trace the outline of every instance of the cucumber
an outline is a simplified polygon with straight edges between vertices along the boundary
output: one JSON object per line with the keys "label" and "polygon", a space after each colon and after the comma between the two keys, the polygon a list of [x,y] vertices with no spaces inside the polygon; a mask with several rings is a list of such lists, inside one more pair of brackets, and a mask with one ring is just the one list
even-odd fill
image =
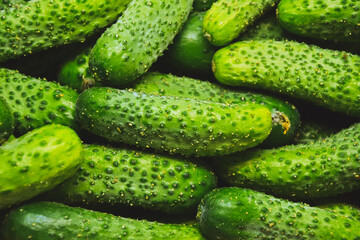
{"label": "cucumber", "polygon": [[143,148],[149,148],[164,152],[189,156],[209,156],[222,155],[243,150],[260,144],[270,133],[272,124],[270,111],[265,107],[260,105],[238,106],[229,106],[222,104],[191,99],[152,95],[126,90],[101,87],[89,89],[81,93],[76,104],[76,118],[83,128],[95,134],[116,142],[121,142]]}
{"label": "cucumber", "polygon": [[317,207],[335,212],[352,218],[358,221],[360,221],[360,209],[354,206],[349,204],[343,203],[334,202],[334,203],[323,204],[318,206]]}
{"label": "cucumber", "polygon": [[356,240],[360,239],[360,222],[354,219],[349,218],[341,214],[318,208],[309,206],[305,204],[292,202],[251,190],[232,187],[216,189],[206,195],[199,205],[198,214],[199,223],[201,231],[207,239],[278,239],[317,239]]}
{"label": "cucumber", "polygon": [[105,213],[92,211],[80,208],[70,207],[62,204],[51,202],[36,202],[13,210],[6,218],[3,225],[3,233],[5,240],[23,240],[28,239],[45,240],[52,240],[69,239],[74,240],[89,239],[93,240],[118,239],[162,239],[185,240],[204,240],[198,228],[183,224],[167,224],[120,217]]}
{"label": "cucumber", "polygon": [[139,91],[151,94],[156,94],[189,98],[200,100],[210,101],[229,104],[244,105],[259,104],[268,108],[271,112],[273,122],[270,134],[261,145],[263,147],[272,147],[284,145],[290,143],[297,133],[300,125],[300,116],[295,106],[279,99],[267,95],[241,90],[243,91],[236,91],[224,88],[219,85],[186,77],[179,77],[172,75],[153,72],[149,72],[142,77],[134,87],[135,91]]}
{"label": "cucumber", "polygon": [[179,213],[190,213],[195,210],[200,200],[205,194],[216,186],[216,180],[214,173],[204,167],[176,158],[157,155],[123,148],[121,149],[96,145],[84,145],[84,162],[76,174],[66,182],[55,188],[52,194],[54,200],[73,205],[85,205],[93,206],[103,204],[109,204],[114,208],[123,205],[138,207],[172,214]]}
{"label": "cucumber", "polygon": [[218,0],[194,0],[193,7],[193,11],[197,12],[200,11],[205,11],[209,9],[210,9],[211,5]]}
{"label": "cucumber", "polygon": [[79,1],[72,0],[68,1],[32,0],[34,1],[17,1],[21,4],[15,4],[10,7],[5,7],[0,13],[0,43],[0,61],[4,61],[13,58],[19,57],[53,47],[74,42],[81,42],[98,31],[102,28],[107,26],[117,19],[120,13],[123,11],[130,0],[123,0],[119,1],[115,0]]}
{"label": "cucumber", "polygon": [[78,93],[73,90],[53,82],[49,82],[45,80],[31,77],[21,74],[16,71],[3,68],[0,68],[0,96],[3,96],[8,103],[12,111],[15,118],[15,135],[21,135],[36,128],[49,124],[54,123],[68,126],[76,130],[79,128],[74,118],[75,112],[75,105],[78,95]]}
{"label": "cucumber", "polygon": [[273,149],[248,151],[244,153],[228,157],[214,161],[219,177],[230,185],[245,187],[265,192],[281,197],[302,200],[331,197],[350,192],[360,189],[360,163],[358,155],[358,139],[360,136],[360,124],[357,123],[323,140],[308,144],[289,145],[281,148]]}
{"label": "cucumber", "polygon": [[360,21],[360,2],[357,0],[324,0],[320,1],[314,0],[299,0],[295,1],[291,0],[281,0],[277,8],[279,22],[287,31],[302,36],[332,41],[342,41],[347,42],[360,43],[360,29],[359,25]]}
{"label": "cucumber", "polygon": [[103,85],[117,87],[127,87],[137,78],[146,72],[173,40],[183,24],[187,19],[194,0],[153,0],[151,1],[132,1],[122,16],[118,21],[106,30],[96,43],[91,52],[89,62],[91,72],[94,74],[96,80],[102,82]]}
{"label": "cucumber", "polygon": [[300,128],[294,139],[293,144],[309,144],[309,145],[317,141],[320,141],[329,137],[333,134],[337,133],[339,130],[336,128],[326,124],[327,123],[323,123],[312,121],[303,121],[301,124]]}
{"label": "cucumber", "polygon": [[18,138],[4,144],[0,148],[0,178],[0,210],[29,199],[53,188],[75,174],[79,166],[83,160],[83,149],[81,141],[75,132],[71,129],[65,126],[59,125],[49,125],[36,129]]}
{"label": "cucumber", "polygon": [[12,134],[14,129],[14,118],[10,108],[8,104],[5,99],[1,96],[0,97],[0,145],[6,141]]}
{"label": "cucumber", "polygon": [[243,32],[245,32],[248,26],[254,23],[255,20],[261,16],[267,11],[274,7],[278,0],[255,0],[251,1],[235,0],[217,0],[207,12],[204,18],[203,25],[204,35],[210,42],[212,44],[216,46],[223,46],[227,45],[239,36]]}
{"label": "cucumber", "polygon": [[230,45],[217,51],[213,58],[213,69],[215,77],[218,81],[226,85],[239,86],[243,86],[262,89],[309,101],[314,104],[334,111],[344,113],[353,116],[360,117],[360,89],[358,88],[360,64],[360,56],[355,55],[345,52],[323,49],[318,47],[296,42],[263,40],[255,41],[238,42]]}

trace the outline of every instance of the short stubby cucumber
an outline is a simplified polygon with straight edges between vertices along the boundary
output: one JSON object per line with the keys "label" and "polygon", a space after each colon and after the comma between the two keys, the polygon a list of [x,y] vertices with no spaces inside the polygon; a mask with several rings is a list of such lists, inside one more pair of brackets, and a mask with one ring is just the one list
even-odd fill
{"label": "short stubby cucumber", "polygon": [[228,104],[244,105],[259,104],[268,108],[271,112],[273,122],[270,134],[261,145],[263,147],[272,147],[284,145],[290,143],[298,132],[300,124],[300,116],[295,106],[287,102],[281,100],[277,98],[254,92],[239,90],[238,91],[227,89],[219,85],[205,81],[198,80],[186,77],[178,77],[173,75],[154,72],[149,72],[142,77],[134,87],[135,90],[151,94],[155,94],[182,97]]}
{"label": "short stubby cucumber", "polygon": [[0,96],[4,97],[11,109],[15,118],[15,135],[21,135],[33,129],[49,124],[54,123],[68,126],[74,129],[80,129],[75,121],[75,105],[78,95],[78,93],[67,87],[65,87],[53,82],[49,82],[43,79],[38,79],[21,74],[14,70],[0,68]]}
{"label": "short stubby cucumber", "polygon": [[107,86],[120,87],[130,86],[132,82],[147,71],[173,40],[183,24],[187,19],[194,0],[152,0],[150,1],[132,1],[124,13],[118,20],[118,21],[106,30],[96,43],[91,52],[89,61],[90,69],[94,75],[95,79]]}
{"label": "short stubby cucumber", "polygon": [[54,200],[73,205],[83,205],[93,206],[103,204],[110,204],[114,207],[120,208],[125,205],[144,208],[169,213],[180,213],[182,214],[194,212],[200,200],[205,194],[216,186],[216,179],[213,172],[199,165],[185,161],[181,159],[132,150],[122,148],[122,149],[97,145],[84,145],[84,162],[78,171],[74,176],[64,183],[55,188],[52,194]]}
{"label": "short stubby cucumber", "polygon": [[143,148],[149,148],[164,152],[189,156],[211,156],[222,155],[240,151],[258,145],[269,135],[272,125],[271,114],[268,108],[260,105],[236,106],[228,106],[224,104],[176,97],[152,95],[133,91],[102,87],[88,89],[81,93],[76,104],[75,117],[83,128],[95,134],[106,138],[112,141],[121,142]]}
{"label": "short stubby cucumber", "polygon": [[81,208],[70,207],[59,203],[49,202],[37,202],[14,209],[6,218],[2,227],[4,236],[6,240],[26,240],[30,239],[43,240],[58,240],[62,239],[75,240],[89,240],[132,239],[144,239],[155,240],[159,239],[186,240],[205,240],[197,227],[184,224],[169,224],[119,217],[110,214],[88,210]]}
{"label": "short stubby cucumber", "polygon": [[5,7],[0,13],[0,61],[4,61],[13,58],[15,58],[35,52],[73,42],[81,42],[102,28],[107,26],[116,20],[131,0],[101,0],[79,1],[71,0],[67,1],[57,0],[33,0],[31,1],[22,1],[21,4],[15,4],[11,7]]}
{"label": "short stubby cucumber", "polygon": [[60,125],[48,125],[43,127],[36,129],[18,138],[4,144],[0,148],[0,209],[5,208],[29,199],[53,188],[75,174],[79,166],[83,160],[83,148],[80,139],[74,131],[68,127]]}
{"label": "short stubby cucumber", "polygon": [[193,7],[193,11],[196,12],[206,11],[206,10],[210,9],[211,5],[218,0],[194,0]]}
{"label": "short stubby cucumber", "polygon": [[199,206],[198,213],[198,218],[201,231],[208,240],[217,239],[240,239],[244,240],[251,239],[311,239],[356,240],[360,239],[360,222],[338,213],[333,212],[315,207],[311,207],[302,203],[297,203],[278,198],[251,190],[232,187],[226,188],[218,188],[207,194],[202,200]]}
{"label": "short stubby cucumber", "polygon": [[291,0],[281,0],[277,10],[279,22],[287,31],[302,36],[332,41],[342,41],[347,42],[360,43],[360,29],[359,25],[360,21],[360,2],[356,0],[299,0],[295,1]]}
{"label": "short stubby cucumber", "polygon": [[261,40],[255,41],[237,42],[217,51],[213,58],[213,71],[217,80],[225,85],[240,86],[259,88],[297,98],[300,98],[331,110],[348,114],[349,115],[360,117],[360,89],[358,86],[360,79],[360,56],[355,55],[345,52],[324,49],[303,43],[288,41],[282,41]]}
{"label": "short stubby cucumber", "polygon": [[360,189],[360,166],[358,140],[360,137],[360,124],[355,124],[350,127],[341,131],[336,134],[321,141],[309,144],[290,145],[274,149],[250,151],[231,156],[223,157],[214,161],[219,177],[230,185],[245,187],[273,194],[277,196],[299,200],[322,198],[338,195]]}
{"label": "short stubby cucumber", "polygon": [[14,118],[11,110],[10,107],[4,98],[0,96],[0,145],[8,139],[13,132],[14,128]]}
{"label": "short stubby cucumber", "polygon": [[218,0],[213,4],[204,17],[203,28],[205,36],[210,42],[212,44],[216,46],[224,46],[228,44],[238,37],[240,33],[245,32],[247,26],[253,24],[256,19],[263,15],[263,13],[271,9],[279,0],[255,0],[251,1],[235,0]]}
{"label": "short stubby cucumber", "polygon": [[317,207],[335,212],[352,218],[357,220],[360,221],[360,209],[352,205],[345,203],[334,202],[334,203],[323,204],[321,205],[315,206]]}

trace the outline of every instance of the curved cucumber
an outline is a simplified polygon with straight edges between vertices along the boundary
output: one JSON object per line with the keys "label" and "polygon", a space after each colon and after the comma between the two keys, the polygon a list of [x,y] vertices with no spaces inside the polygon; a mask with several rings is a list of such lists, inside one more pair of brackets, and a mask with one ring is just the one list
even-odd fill
{"label": "curved cucumber", "polygon": [[203,28],[205,36],[210,42],[212,44],[216,46],[224,46],[228,44],[238,37],[240,33],[244,32],[247,26],[251,25],[258,18],[276,4],[279,0],[255,0],[251,1],[235,0],[218,0],[213,4],[204,17]]}
{"label": "curved cucumber", "polygon": [[324,49],[318,47],[296,42],[278,41],[267,41],[257,41],[237,42],[217,51],[213,58],[213,69],[216,79],[223,84],[237,86],[244,86],[256,88],[260,88],[297,98],[300,98],[334,111],[348,114],[354,116],[360,116],[360,88],[358,88],[360,64],[360,56],[354,55],[349,53]]}
{"label": "curved cucumber", "polygon": [[204,197],[199,206],[198,213],[199,225],[202,232],[209,240],[216,239],[290,239],[347,239],[355,240],[360,238],[360,222],[345,216],[341,214],[318,208],[309,206],[305,204],[292,202],[251,190],[238,188],[223,188],[215,189]]}
{"label": "curved cucumber", "polygon": [[87,210],[86,209],[70,207],[62,204],[50,202],[37,202],[17,208],[10,213],[5,220],[3,226],[3,232],[6,240],[25,240],[30,239],[43,240],[58,240],[63,239],[82,240],[89,239],[93,240],[118,239],[152,239],[195,240],[204,240],[198,228],[189,225],[181,224],[166,224],[141,220],[119,217],[109,214]]}
{"label": "curved cucumber", "polygon": [[358,140],[360,136],[360,124],[354,124],[349,128],[345,129],[334,135],[323,140],[310,144],[289,145],[281,148],[264,150],[248,151],[240,155],[228,157],[213,162],[217,168],[217,172],[222,179],[234,186],[242,186],[266,192],[283,197],[302,200],[334,196],[352,191],[360,188],[360,168]]}
{"label": "curved cucumber", "polygon": [[49,125],[36,129],[18,138],[4,144],[0,148],[0,178],[0,209],[8,207],[12,205],[29,199],[53,188],[73,175],[83,160],[83,149],[81,141],[74,131],[66,126],[56,125]]}
{"label": "curved cucumber", "polygon": [[74,119],[75,109],[75,103],[79,94],[73,90],[55,83],[23,75],[14,70],[0,68],[0,95],[3,96],[8,103],[12,111],[15,118],[15,131],[16,135],[21,135],[33,129],[49,124],[54,123],[68,126],[74,129],[78,129],[78,126]]}
{"label": "curved cucumber", "polygon": [[237,106],[229,106],[222,104],[191,99],[151,95],[132,91],[107,88],[91,88],[81,93],[76,104],[76,117],[81,126],[93,133],[113,141],[125,143],[143,148],[150,148],[162,151],[190,156],[207,156],[222,155],[243,150],[260,144],[270,133],[272,124],[270,111],[261,105]]}
{"label": "curved cucumber", "polygon": [[77,1],[73,0],[67,1],[60,1],[38,0],[36,1],[22,1],[21,4],[15,4],[11,7],[6,7],[0,13],[0,43],[0,61],[18,57],[49,48],[73,42],[81,42],[102,28],[108,25],[117,19],[119,15],[125,8],[130,0],[108,0],[86,1]]}
{"label": "curved cucumber", "polygon": [[119,204],[137,207],[138,206],[147,209],[170,213],[189,213],[196,209],[197,205],[205,194],[216,186],[216,179],[213,173],[204,167],[176,158],[156,155],[133,150],[121,149],[95,145],[84,145],[84,162],[80,167],[79,171],[71,178],[53,191],[54,199],[68,204],[83,205],[88,205],[92,206],[102,204],[110,204],[114,207]]}
{"label": "curved cucumber", "polygon": [[313,38],[334,41],[343,41],[347,42],[360,43],[360,29],[359,25],[360,21],[360,2],[356,0],[350,0],[346,1],[340,0],[324,0],[320,1],[314,0],[299,0],[295,1],[291,0],[281,0],[278,6],[278,15],[279,23],[289,32],[299,35]]}
{"label": "curved cucumber", "polygon": [[4,98],[0,96],[0,145],[8,139],[13,132],[14,128],[14,118],[10,108],[8,104]]}
{"label": "curved cucumber", "polygon": [[253,104],[258,105],[262,105],[268,108],[271,112],[273,124],[270,134],[260,146],[271,147],[284,145],[290,143],[298,132],[300,121],[300,116],[295,106],[279,99],[261,94],[249,92],[250,91],[239,91],[229,90],[218,85],[208,82],[185,77],[178,77],[173,75],[150,72],[142,77],[134,87],[135,91],[141,91],[150,94],[158,94],[168,96],[175,96],[222,103],[241,105],[249,105]]}
{"label": "curved cucumber", "polygon": [[91,52],[89,66],[96,79],[106,85],[120,87],[125,87],[129,85],[138,77],[145,73],[163,52],[173,40],[176,35],[187,18],[193,4],[193,0],[153,0],[151,1],[132,1],[124,13],[115,24],[108,28],[96,43]]}

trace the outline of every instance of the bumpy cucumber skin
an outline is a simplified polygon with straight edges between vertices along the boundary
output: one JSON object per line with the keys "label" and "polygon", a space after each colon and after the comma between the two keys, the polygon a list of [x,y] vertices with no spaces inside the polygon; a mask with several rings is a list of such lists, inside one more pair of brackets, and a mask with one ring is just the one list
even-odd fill
{"label": "bumpy cucumber skin", "polygon": [[314,104],[337,112],[341,112],[353,116],[360,117],[360,103],[358,83],[360,80],[360,56],[354,55],[349,53],[325,49],[301,43],[288,41],[278,41],[265,40],[261,41],[252,41],[238,42],[230,45],[217,51],[213,58],[213,68],[214,74],[217,80],[225,85],[240,86],[244,86],[263,89],[297,98],[301,98]]}
{"label": "bumpy cucumber skin", "polygon": [[131,91],[102,87],[104,88],[91,88],[81,93],[76,104],[76,118],[82,127],[95,134],[117,142],[121,142],[143,148],[149,148],[174,154],[180,154],[188,156],[209,156],[222,155],[243,150],[260,144],[270,133],[272,124],[270,111],[261,105],[237,106],[229,106],[222,104],[191,99],[152,95]]}
{"label": "bumpy cucumber skin", "polygon": [[360,209],[352,205],[344,203],[337,203],[333,202],[335,203],[321,204],[323,205],[315,206],[317,207],[335,212],[352,218],[358,221],[360,221]]}
{"label": "bumpy cucumber skin", "polygon": [[311,207],[305,204],[292,202],[251,190],[232,187],[233,188],[218,188],[207,194],[200,203],[198,211],[198,217],[200,225],[200,229],[207,239],[241,239],[245,240],[250,239],[324,239],[360,239],[360,222],[337,213],[315,207]]}
{"label": "bumpy cucumber skin", "polygon": [[198,80],[186,77],[178,77],[173,75],[154,72],[149,72],[142,77],[134,87],[135,90],[151,94],[155,94],[182,97],[215,102],[230,104],[244,105],[259,104],[268,108],[271,112],[273,121],[271,133],[260,146],[265,147],[274,147],[284,145],[290,143],[297,133],[300,125],[300,116],[295,106],[279,99],[261,94],[243,91],[237,91],[229,90],[213,83]]}
{"label": "bumpy cucumber skin", "polygon": [[200,11],[205,11],[209,9],[210,9],[211,5],[218,0],[194,0],[193,5],[193,11],[198,12],[196,11],[202,12]]}
{"label": "bumpy cucumber skin", "polygon": [[36,129],[18,138],[4,144],[0,148],[0,158],[2,159],[0,169],[0,181],[1,185],[0,194],[0,209],[8,207],[12,205],[29,199],[41,193],[51,189],[65,180],[74,175],[83,160],[83,149],[81,141],[75,132],[71,129],[65,126],[59,125],[49,125]]}
{"label": "bumpy cucumber skin", "polygon": [[23,75],[14,70],[4,69],[0,69],[0,96],[3,96],[8,103],[12,111],[15,118],[15,128],[14,133],[17,135],[21,135],[36,128],[49,124],[54,123],[68,126],[76,130],[80,129],[74,119],[75,115],[75,105],[78,95],[78,93],[67,87],[61,86],[56,83]]}
{"label": "bumpy cucumber skin", "polygon": [[3,235],[6,240],[23,240],[27,239],[48,240],[59,240],[63,239],[82,240],[89,239],[93,240],[118,239],[153,239],[200,240],[204,240],[198,228],[183,224],[167,224],[119,217],[109,214],[71,207],[62,204],[51,202],[37,202],[17,208],[10,213],[5,220],[3,226]]}
{"label": "bumpy cucumber skin", "polygon": [[[298,200],[302,200],[328,197],[350,192],[360,188],[359,182],[360,168],[358,140],[360,136],[360,124],[355,124],[350,127],[321,141],[309,144],[290,145],[275,149],[248,151],[241,154],[222,158],[214,161],[219,177],[232,186],[246,187],[269,193],[274,195]],[[216,163],[221,161],[221,165]]]}
{"label": "bumpy cucumber skin", "polygon": [[89,61],[90,71],[94,74],[95,79],[107,86],[120,87],[124,87],[128,86],[137,78],[146,72],[173,40],[190,13],[193,2],[193,0],[153,0],[151,1],[132,1],[122,16],[118,21],[106,30],[96,43],[91,52]]}
{"label": "bumpy cucumber skin", "polygon": [[119,204],[144,208],[169,213],[182,213],[191,212],[195,210],[200,200],[205,194],[216,186],[216,180],[214,173],[204,167],[179,159],[131,150],[114,148],[96,145],[84,145],[84,162],[76,174],[66,182],[53,190],[56,200],[68,204],[97,205],[107,203],[115,206]]}
{"label": "bumpy cucumber skin", "polygon": [[216,46],[224,46],[228,44],[238,37],[240,33],[244,32],[247,26],[251,25],[258,18],[276,4],[279,0],[258,0],[254,1],[232,0],[217,0],[207,12],[204,18],[203,24],[203,28],[205,36],[210,42],[212,44]]}
{"label": "bumpy cucumber skin", "polygon": [[345,1],[341,0],[301,0],[297,1],[289,0],[281,0],[278,6],[278,13],[279,23],[288,31],[295,34],[308,37],[319,39],[335,41],[340,41],[360,43],[360,26],[359,28],[360,18],[359,12],[360,6],[360,2],[357,0],[349,0]]}
{"label": "bumpy cucumber skin", "polygon": [[0,96],[0,145],[6,141],[10,136],[13,132],[14,128],[14,118],[12,113],[10,107],[4,98]]}
{"label": "bumpy cucumber skin", "polygon": [[38,1],[28,1],[13,7],[7,7],[4,11],[0,12],[0,36],[2,36],[0,40],[1,44],[0,51],[0,61],[4,61],[11,58],[15,58],[35,52],[57,46],[74,42],[81,42],[102,28],[108,25],[117,19],[119,15],[125,8],[130,0],[97,0],[77,1],[73,0],[69,1],[62,0],[56,1],[40,0]]}

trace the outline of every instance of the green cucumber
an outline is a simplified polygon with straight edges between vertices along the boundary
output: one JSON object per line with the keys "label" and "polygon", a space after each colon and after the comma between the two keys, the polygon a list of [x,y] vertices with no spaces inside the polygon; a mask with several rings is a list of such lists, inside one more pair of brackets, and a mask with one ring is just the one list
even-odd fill
{"label": "green cucumber", "polygon": [[12,134],[14,129],[14,118],[12,113],[10,107],[6,101],[1,95],[0,97],[0,145],[6,141]]}
{"label": "green cucumber", "polygon": [[29,204],[13,210],[6,218],[3,225],[3,233],[5,240],[26,240],[30,239],[39,240],[79,240],[83,239],[100,240],[125,239],[151,239],[155,240],[160,239],[187,240],[204,240],[198,228],[189,225],[181,224],[169,224],[119,217],[109,214],[79,208],[71,207],[62,204],[51,202],[38,202]]}
{"label": "green cucumber", "polygon": [[228,106],[224,104],[196,100],[192,99],[152,95],[126,90],[101,87],[89,89],[81,93],[76,104],[76,118],[83,128],[95,134],[117,142],[121,142],[143,148],[149,148],[174,154],[180,154],[188,156],[209,156],[222,155],[243,150],[260,144],[270,133],[272,124],[270,111],[265,107],[260,105],[236,106]]}
{"label": "green cucumber", "polygon": [[358,221],[360,221],[360,209],[352,205],[344,203],[332,202],[334,203],[329,203],[316,206],[317,207],[335,212],[352,218]]}
{"label": "green cucumber", "polygon": [[205,36],[210,42],[212,44],[216,46],[223,46],[227,45],[239,36],[243,32],[245,32],[248,26],[254,23],[255,20],[261,16],[267,11],[274,7],[278,0],[255,0],[251,1],[235,0],[217,0],[207,12],[204,18],[203,24],[203,28]]}
{"label": "green cucumber", "polygon": [[360,88],[357,87],[360,80],[360,56],[355,55],[345,52],[323,49],[318,47],[296,42],[284,41],[259,40],[255,41],[238,42],[230,45],[217,51],[213,58],[213,68],[214,74],[217,80],[225,85],[240,86],[259,88],[312,102],[313,104],[324,107],[333,111],[345,113],[352,116],[360,117]]}
{"label": "green cucumber", "polygon": [[209,9],[210,9],[211,5],[218,0],[194,0],[193,7],[193,11],[205,11]]}
{"label": "green cucumber", "polygon": [[291,0],[281,0],[277,11],[280,24],[288,31],[297,35],[326,40],[334,41],[343,41],[347,42],[360,43],[360,29],[359,25],[360,21],[360,2],[356,0],[299,0],[295,1]]}
{"label": "green cucumber", "polygon": [[71,129],[65,126],[59,125],[49,125],[36,129],[18,138],[4,144],[0,148],[0,178],[0,210],[29,199],[53,188],[75,174],[79,166],[83,160],[83,149],[81,141],[75,132]]}
{"label": "green cucumber", "polygon": [[290,143],[297,133],[300,125],[300,116],[295,106],[279,99],[262,94],[249,92],[250,91],[236,91],[227,89],[219,85],[186,77],[178,77],[173,75],[150,72],[143,76],[134,87],[135,91],[139,91],[151,94],[158,94],[168,96],[173,96],[189,98],[200,100],[210,101],[229,104],[244,105],[259,104],[268,108],[271,112],[273,124],[270,134],[261,145],[263,147],[272,147],[284,145]]}
{"label": "green cucumber", "polygon": [[21,135],[33,129],[52,123],[61,124],[76,129],[80,129],[74,119],[75,111],[75,105],[78,95],[79,94],[70,88],[61,86],[56,83],[23,75],[14,70],[0,68],[0,96],[3,96],[8,103],[12,111],[15,118],[15,128],[14,133],[17,135]]}
{"label": "green cucumber", "polygon": [[93,206],[103,204],[110,204],[112,208],[124,205],[137,207],[169,213],[189,213],[196,209],[197,205],[205,194],[216,186],[216,180],[214,173],[204,167],[176,158],[157,155],[122,148],[120,149],[96,145],[84,145],[84,162],[76,174],[66,182],[53,190],[53,199],[67,204],[76,205],[86,205]]}
{"label": "green cucumber", "polygon": [[106,30],[96,43],[91,52],[89,61],[90,69],[97,80],[108,86],[119,87],[125,87],[131,84],[137,78],[146,72],[173,40],[183,24],[187,19],[194,0],[153,0],[151,1],[132,1],[122,16],[118,21]]}
{"label": "green cucumber", "polygon": [[232,187],[228,188],[218,188],[207,194],[200,203],[198,211],[198,218],[201,231],[208,240],[217,239],[241,239],[245,240],[250,239],[279,239],[283,240],[294,239],[313,239],[356,240],[360,239],[360,222],[354,219],[349,218],[344,215],[315,207],[311,207],[305,204],[292,202],[251,190]]}
{"label": "green cucumber", "polygon": [[357,123],[323,140],[308,144],[288,145],[277,149],[257,150],[250,150],[244,153],[231,156],[223,157],[214,161],[219,178],[231,185],[245,187],[269,193],[277,196],[299,200],[303,200],[330,197],[360,189],[360,168],[358,140],[360,137],[360,124]]}
{"label": "green cucumber", "polygon": [[13,58],[15,58],[57,46],[74,42],[83,42],[87,38],[99,31],[102,28],[107,26],[116,20],[129,2],[129,0],[123,0],[119,1],[115,0],[79,1],[72,0],[68,1],[59,1],[35,0],[33,1],[23,1],[19,4],[4,8],[0,13],[0,34],[1,38],[0,57],[0,61],[4,61]]}

